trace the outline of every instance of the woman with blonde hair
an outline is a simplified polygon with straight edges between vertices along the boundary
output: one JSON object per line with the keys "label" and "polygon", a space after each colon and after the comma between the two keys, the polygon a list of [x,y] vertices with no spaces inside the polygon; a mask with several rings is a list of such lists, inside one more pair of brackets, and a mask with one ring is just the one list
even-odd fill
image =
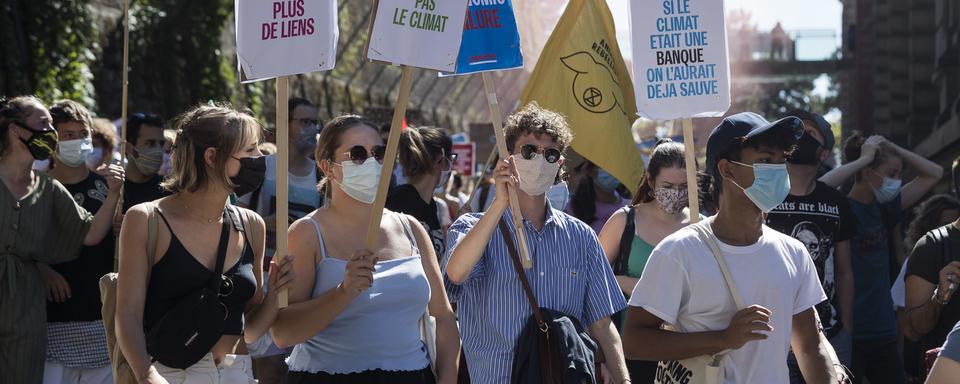
{"label": "woman with blonde hair", "polygon": [[[268,293],[263,293],[264,222],[254,212],[227,204],[230,193],[244,194],[260,185],[265,168],[258,147],[261,128],[253,117],[225,107],[200,105],[183,115],[177,125],[178,138],[174,149],[171,173],[161,185],[173,195],[135,206],[127,212],[120,234],[120,255],[117,297],[117,337],[122,351],[138,380],[147,383],[253,383],[249,356],[236,355],[238,342],[252,343],[268,330],[278,311],[276,294],[292,281],[288,260],[272,265]],[[148,219],[157,214],[163,224],[157,226],[155,249],[148,250]]]}

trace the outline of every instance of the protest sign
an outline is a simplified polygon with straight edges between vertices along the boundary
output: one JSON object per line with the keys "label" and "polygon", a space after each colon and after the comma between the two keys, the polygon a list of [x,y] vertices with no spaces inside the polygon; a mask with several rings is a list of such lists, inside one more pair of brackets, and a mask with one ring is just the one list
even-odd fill
{"label": "protest sign", "polygon": [[454,143],[452,149],[452,153],[457,154],[457,158],[453,165],[453,170],[462,175],[469,177],[473,176],[473,171],[475,167],[476,159],[476,143]]}
{"label": "protest sign", "polygon": [[441,75],[460,75],[480,72],[510,69],[522,67],[523,63],[519,34],[511,0],[468,0],[469,5],[465,19],[461,46],[457,63],[456,73],[444,73]]}
{"label": "protest sign", "polygon": [[639,115],[654,120],[722,116],[730,106],[730,87],[723,0],[637,0],[630,2],[631,12],[631,31],[633,51],[633,73],[636,86],[635,91]]}
{"label": "protest sign", "polygon": [[371,23],[370,35],[366,52],[368,59],[400,65],[451,72],[455,70],[463,32],[467,4],[465,0],[377,0],[374,5],[374,18]]}
{"label": "protest sign", "polygon": [[265,79],[332,69],[335,65],[337,44],[339,33],[338,26],[337,1],[275,0],[271,1],[236,1],[236,23],[238,64],[242,83]]}

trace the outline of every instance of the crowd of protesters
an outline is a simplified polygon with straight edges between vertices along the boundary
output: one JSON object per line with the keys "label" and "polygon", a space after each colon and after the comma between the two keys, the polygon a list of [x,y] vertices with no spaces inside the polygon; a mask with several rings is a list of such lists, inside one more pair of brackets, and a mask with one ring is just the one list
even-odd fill
{"label": "crowd of protesters", "polygon": [[[322,123],[310,100],[289,99],[289,173],[288,255],[276,255],[277,147],[264,141],[263,128],[255,117],[226,105],[200,105],[169,121],[149,113],[132,113],[122,138],[116,122],[95,118],[78,102],[63,100],[47,105],[35,97],[23,96],[0,101],[0,301],[0,381],[14,383],[483,383],[534,382],[663,383],[673,362],[709,355],[722,372],[725,383],[869,383],[954,382],[960,375],[960,299],[952,298],[960,280],[960,168],[952,165],[953,190],[932,192],[945,176],[942,167],[879,136],[854,134],[839,144],[828,121],[801,109],[773,121],[749,112],[727,116],[711,131],[696,188],[702,209],[690,212],[684,145],[663,139],[652,149],[641,184],[628,186],[589,160],[569,164],[572,133],[563,116],[530,103],[509,116],[504,132],[510,156],[496,161],[478,178],[455,173],[456,156],[448,131],[433,127],[404,127],[376,246],[367,249],[363,242],[379,186],[385,152],[384,127],[359,115],[343,115]],[[569,366],[548,368],[557,352],[537,347],[538,332],[549,331]],[[116,271],[115,307],[107,304],[102,277]],[[517,252],[517,233],[525,233],[527,252]],[[833,169],[826,164],[840,151],[845,162]],[[516,192],[520,211],[511,210],[508,189]],[[282,290],[290,294],[287,308],[279,305]]]}

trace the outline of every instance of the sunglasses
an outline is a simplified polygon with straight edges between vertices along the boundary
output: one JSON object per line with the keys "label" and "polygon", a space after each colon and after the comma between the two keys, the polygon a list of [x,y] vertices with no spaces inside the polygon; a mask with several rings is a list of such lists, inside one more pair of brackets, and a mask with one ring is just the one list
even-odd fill
{"label": "sunglasses", "polygon": [[368,158],[373,157],[378,162],[382,164],[385,155],[386,147],[381,145],[373,146],[370,152],[362,146],[358,145],[352,147],[349,152],[343,153],[349,156],[349,158],[355,165],[362,165]]}
{"label": "sunglasses", "polygon": [[555,163],[561,159],[561,150],[554,148],[544,148],[531,144],[528,144],[521,146],[521,157],[526,160],[531,160],[535,158],[537,154],[542,154],[547,162],[551,164]]}

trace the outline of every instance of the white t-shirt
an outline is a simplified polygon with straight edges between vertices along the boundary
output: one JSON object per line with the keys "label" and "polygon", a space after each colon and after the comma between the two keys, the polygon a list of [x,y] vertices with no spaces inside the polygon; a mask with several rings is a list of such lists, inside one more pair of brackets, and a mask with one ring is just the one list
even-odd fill
{"label": "white t-shirt", "polygon": [[[826,299],[811,258],[803,244],[764,225],[760,239],[753,245],[742,247],[732,246],[718,242],[735,284],[745,305],[760,305],[772,311],[771,325],[775,328],[767,340],[747,342],[743,348],[730,352],[724,359],[725,383],[785,383],[789,381],[786,359],[790,347],[792,316],[810,308]],[[638,306],[685,332],[717,331],[726,329],[737,310],[716,260],[707,245],[702,242],[694,230],[686,228],[671,235],[659,243],[651,254],[641,277],[632,294],[629,305]]]}

